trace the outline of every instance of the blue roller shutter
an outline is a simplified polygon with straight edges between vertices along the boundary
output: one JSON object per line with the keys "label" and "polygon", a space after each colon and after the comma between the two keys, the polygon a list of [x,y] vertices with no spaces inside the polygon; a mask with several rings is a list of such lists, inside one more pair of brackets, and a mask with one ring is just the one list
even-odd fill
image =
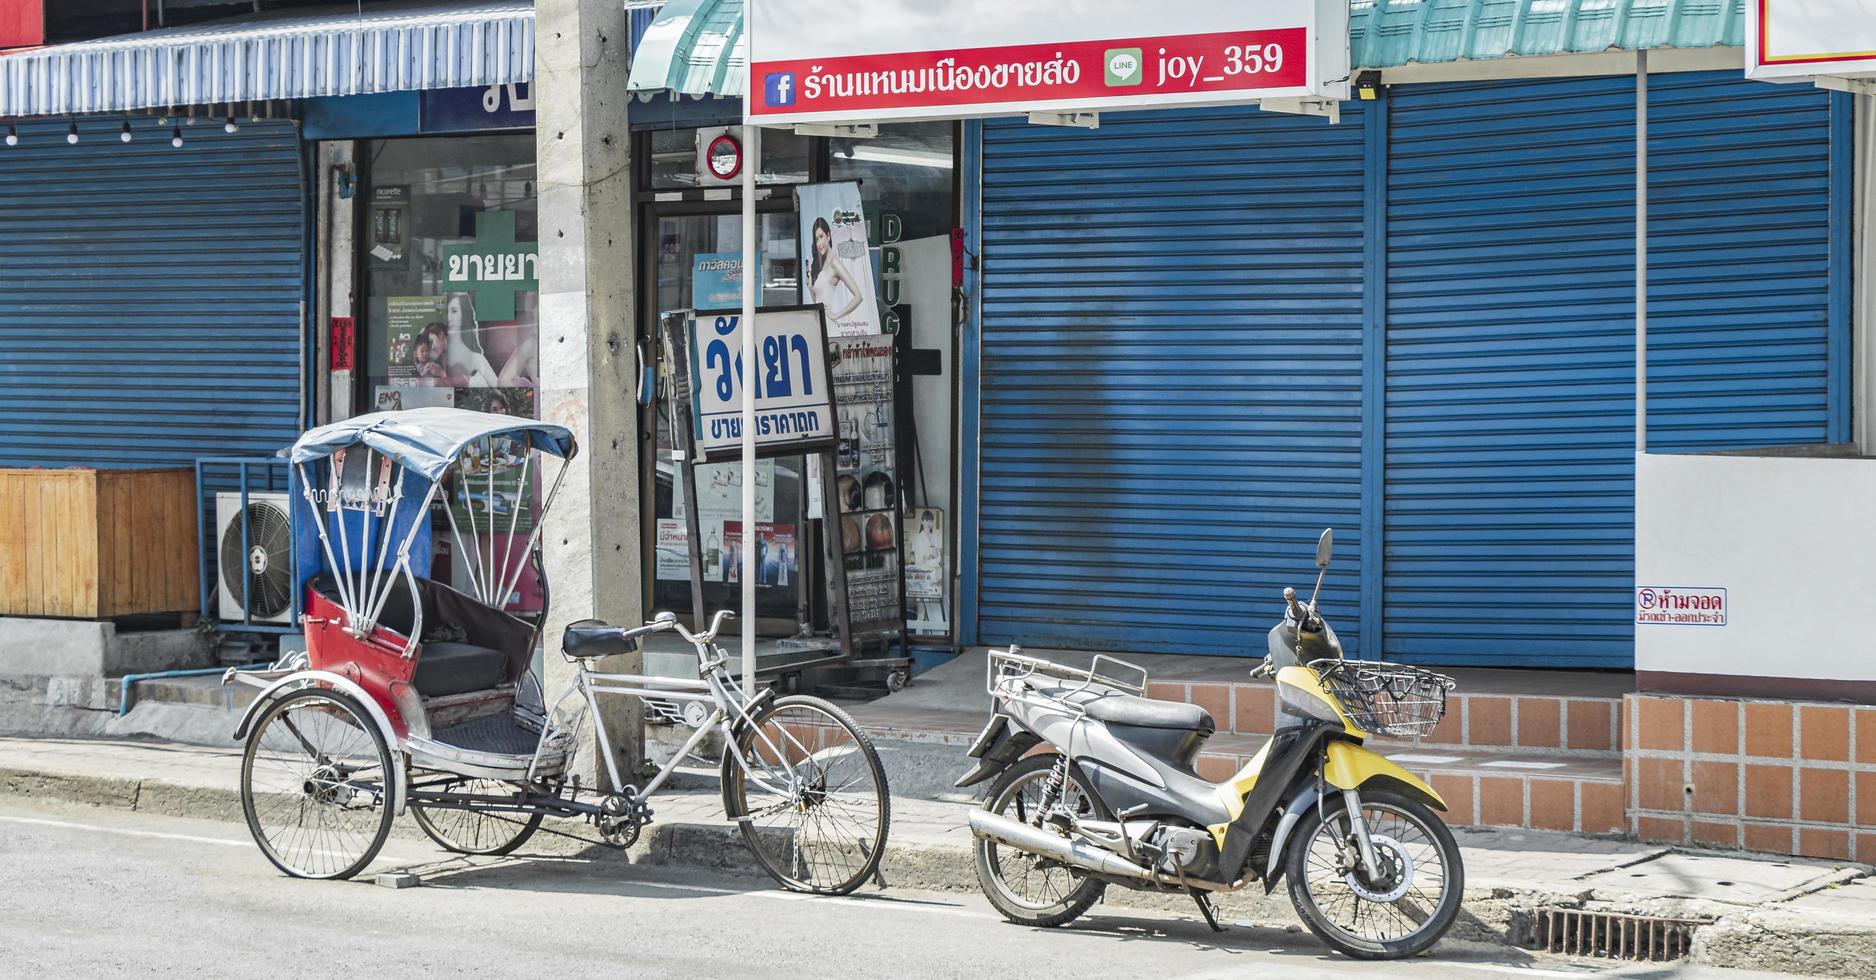
{"label": "blue roller shutter", "polygon": [[[1384,651],[1390,658],[1432,664],[1632,666],[1634,274],[1634,80],[1613,77],[1395,87],[1390,102],[1386,327]],[[1810,90],[1747,83],[1715,73],[1651,77],[1650,210],[1650,441],[1653,451],[1825,442],[1834,389],[1828,383],[1830,334],[1848,327],[1828,323],[1830,133],[1826,97]]]}
{"label": "blue roller shutter", "polygon": [[1337,561],[1325,592],[1346,643],[1358,650],[1362,276],[1362,120],[1357,110],[1332,127],[1325,120],[1237,108],[1109,114],[1096,132],[987,121],[983,133],[979,640],[1045,647],[1262,656],[1262,632],[1278,612],[1285,584],[1306,589],[1313,577],[1313,541],[1323,526],[1337,527]]}
{"label": "blue roller shutter", "polygon": [[[1832,168],[1851,166],[1847,136],[1833,148],[1831,94],[1811,87],[1750,82],[1731,71],[1651,76],[1649,140],[1649,442],[1651,451],[1730,449],[1846,441],[1848,425],[1846,368],[1832,364],[1832,344],[1848,350],[1849,310],[1846,302],[1832,320],[1831,291],[1848,292],[1848,280],[1833,285],[1832,253],[1848,254],[1847,234],[1833,238]],[[1837,217],[1848,224],[1849,201]]]}
{"label": "blue roller shutter", "polygon": [[182,466],[202,455],[266,455],[291,442],[300,428],[306,198],[298,133],[289,121],[249,122],[230,135],[218,124],[184,127],[185,146],[172,148],[169,129],[139,117],[131,144],[118,141],[119,119],[83,119],[80,144],[67,145],[65,120],[18,122],[19,145],[0,148],[0,466]]}

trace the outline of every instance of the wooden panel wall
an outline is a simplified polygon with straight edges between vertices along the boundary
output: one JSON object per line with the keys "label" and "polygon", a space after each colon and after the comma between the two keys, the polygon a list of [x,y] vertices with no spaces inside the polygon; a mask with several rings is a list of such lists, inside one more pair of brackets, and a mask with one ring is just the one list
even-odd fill
{"label": "wooden panel wall", "polygon": [[193,611],[199,607],[196,488],[192,469],[156,469],[100,472],[99,495],[100,617],[150,612]]}
{"label": "wooden panel wall", "polygon": [[111,471],[72,469],[0,469],[0,615],[95,619],[140,613],[195,611],[199,602],[194,478],[191,469]]}

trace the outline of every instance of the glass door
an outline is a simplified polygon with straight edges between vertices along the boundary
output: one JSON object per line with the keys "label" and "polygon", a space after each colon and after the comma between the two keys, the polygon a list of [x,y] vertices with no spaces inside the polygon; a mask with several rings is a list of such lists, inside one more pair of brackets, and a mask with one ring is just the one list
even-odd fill
{"label": "glass door", "polygon": [[[758,626],[766,635],[792,635],[802,608],[802,578],[815,564],[804,559],[811,545],[806,519],[805,459],[798,456],[758,461],[756,480],[757,528],[752,536],[741,527],[741,463],[706,464],[697,468],[698,517],[703,545],[704,608],[707,612],[740,606],[740,573],[744,548],[756,548]],[[740,308],[742,284],[732,272],[741,266],[741,215],[732,210],[701,213],[657,214],[647,217],[655,234],[654,325],[670,310]],[[683,464],[673,457],[671,434],[674,412],[660,401],[655,451],[655,556],[653,608],[688,615],[692,609],[686,519],[680,490]],[[759,305],[798,304],[797,216],[793,212],[772,211],[758,215],[760,287]]]}

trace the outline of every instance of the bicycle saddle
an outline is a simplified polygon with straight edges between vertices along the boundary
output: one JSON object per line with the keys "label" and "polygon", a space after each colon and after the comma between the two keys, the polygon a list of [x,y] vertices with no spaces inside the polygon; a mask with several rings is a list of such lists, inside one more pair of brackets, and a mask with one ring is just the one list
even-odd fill
{"label": "bicycle saddle", "polygon": [[581,659],[596,658],[630,653],[637,649],[637,639],[628,637],[621,629],[598,620],[588,619],[569,624],[563,634],[563,651],[568,656]]}

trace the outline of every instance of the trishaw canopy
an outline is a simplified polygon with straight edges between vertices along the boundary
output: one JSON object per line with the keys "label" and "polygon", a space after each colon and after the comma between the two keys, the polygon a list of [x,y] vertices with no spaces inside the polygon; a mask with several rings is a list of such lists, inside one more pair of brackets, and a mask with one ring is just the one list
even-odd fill
{"label": "trishaw canopy", "polygon": [[442,406],[399,411],[366,414],[306,431],[293,445],[289,454],[295,466],[329,457],[338,450],[361,444],[404,466],[410,472],[434,482],[469,444],[491,436],[525,441],[528,448],[568,460],[578,451],[572,431],[561,425]]}

